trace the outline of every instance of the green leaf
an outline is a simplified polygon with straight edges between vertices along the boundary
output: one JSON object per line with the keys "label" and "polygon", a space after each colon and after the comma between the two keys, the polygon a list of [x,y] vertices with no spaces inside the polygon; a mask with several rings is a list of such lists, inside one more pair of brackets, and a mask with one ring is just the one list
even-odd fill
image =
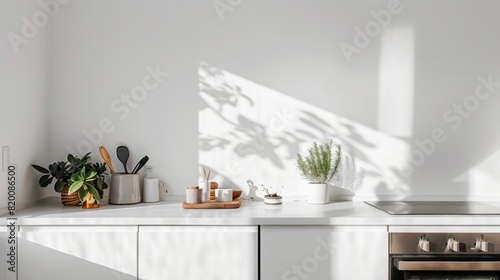
{"label": "green leaf", "polygon": [[103,187],[104,178],[100,177],[98,177],[96,181],[96,185],[97,189],[101,189],[102,191]]}
{"label": "green leaf", "polygon": [[42,187],[46,187],[51,183],[53,178],[49,175],[43,175],[39,180],[39,185]]}
{"label": "green leaf", "polygon": [[88,191],[83,188],[80,188],[78,191],[78,196],[81,202],[82,201],[85,199],[85,198],[88,192]]}
{"label": "green leaf", "polygon": [[68,163],[70,164],[68,165],[75,166],[76,159],[73,155],[69,154],[68,153],[67,160]]}
{"label": "green leaf", "polygon": [[82,158],[82,161],[85,162],[87,162],[90,158],[90,156],[91,152],[86,153]]}
{"label": "green leaf", "polygon": [[62,192],[63,189],[65,184],[64,183],[62,180],[57,180],[54,186],[54,190],[59,193]]}
{"label": "green leaf", "polygon": [[89,192],[93,195],[96,200],[99,201],[101,200],[101,198],[98,192],[93,185],[89,185],[88,188]]}
{"label": "green leaf", "polygon": [[69,195],[80,189],[83,185],[83,182],[82,181],[78,181],[71,184],[71,185],[69,189],[68,194]]}
{"label": "green leaf", "polygon": [[89,175],[87,177],[87,181],[92,181],[97,179],[97,172],[95,171],[91,171]]}
{"label": "green leaf", "polygon": [[341,145],[337,144],[336,146],[337,148],[336,157],[333,169],[332,168],[331,174],[328,179],[328,183],[329,182],[334,178],[332,177],[338,172],[342,159],[342,152]]}
{"label": "green leaf", "polygon": [[38,165],[32,164],[31,166],[36,170],[41,173],[45,174],[49,174],[51,172],[45,168]]}

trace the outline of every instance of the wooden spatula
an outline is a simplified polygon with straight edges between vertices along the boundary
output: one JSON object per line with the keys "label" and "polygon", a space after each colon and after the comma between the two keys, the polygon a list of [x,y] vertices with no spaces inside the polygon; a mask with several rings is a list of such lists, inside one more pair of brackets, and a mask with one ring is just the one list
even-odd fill
{"label": "wooden spatula", "polygon": [[111,158],[108,152],[105,148],[104,146],[100,146],[99,149],[101,155],[104,161],[108,166],[111,172],[111,173],[115,173],[115,171],[111,161]]}

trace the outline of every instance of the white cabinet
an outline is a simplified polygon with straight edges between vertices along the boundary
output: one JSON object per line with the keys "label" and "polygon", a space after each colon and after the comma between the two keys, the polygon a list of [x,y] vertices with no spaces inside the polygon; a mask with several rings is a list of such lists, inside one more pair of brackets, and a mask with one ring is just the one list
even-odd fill
{"label": "white cabinet", "polygon": [[137,226],[21,226],[18,234],[19,266],[18,280],[42,279],[68,279],[77,280],[81,279],[126,280],[137,279]]}
{"label": "white cabinet", "polygon": [[[297,280],[310,279],[341,280],[350,279],[379,280],[388,278],[388,235],[386,226],[261,226],[259,235],[259,226],[21,226],[18,235],[18,280],[47,279],[155,280],[162,279],[185,280],[258,280]],[[0,232],[0,241],[5,239],[5,232]]]}
{"label": "white cabinet", "polygon": [[[7,255],[9,251],[10,246],[7,241],[7,227],[4,225],[7,223],[2,223],[2,226],[0,226],[0,254],[1,252],[0,259],[0,279],[5,279],[9,276],[6,265],[7,265],[8,258]],[[0,218],[0,222],[3,221]],[[15,279],[13,278],[8,278],[11,279]]]}
{"label": "white cabinet", "polygon": [[254,280],[258,279],[258,226],[139,226],[139,279],[144,280],[170,279],[177,280],[197,280],[201,279],[208,280]]}
{"label": "white cabinet", "polygon": [[261,280],[300,280],[304,279],[327,280],[343,280],[352,279],[375,280],[388,279],[388,238],[387,227],[383,226],[261,226],[260,244],[261,266]]}

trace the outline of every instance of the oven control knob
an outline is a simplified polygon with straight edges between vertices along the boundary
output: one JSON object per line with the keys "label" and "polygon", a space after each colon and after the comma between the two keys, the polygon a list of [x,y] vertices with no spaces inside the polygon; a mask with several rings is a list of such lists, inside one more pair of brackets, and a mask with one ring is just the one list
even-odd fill
{"label": "oven control knob", "polygon": [[483,238],[485,237],[481,236],[480,238],[476,238],[476,241],[474,245],[473,251],[480,252],[488,252],[488,241]]}
{"label": "oven control knob", "polygon": [[451,237],[449,237],[447,243],[447,251],[455,252],[459,252],[460,250],[460,242],[456,241],[455,238]]}
{"label": "oven control knob", "polygon": [[421,237],[418,243],[418,248],[423,252],[429,252],[430,248],[430,244],[429,240],[427,240],[426,241],[425,236]]}

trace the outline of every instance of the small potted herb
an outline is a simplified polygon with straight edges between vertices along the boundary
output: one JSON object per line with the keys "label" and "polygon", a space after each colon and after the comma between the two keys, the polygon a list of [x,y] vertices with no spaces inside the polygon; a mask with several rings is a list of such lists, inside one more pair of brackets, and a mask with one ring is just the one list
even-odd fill
{"label": "small potted herb", "polygon": [[337,172],[342,158],[341,145],[335,145],[336,149],[336,157],[333,156],[333,141],[329,141],[331,142],[318,145],[315,141],[312,147],[308,150],[308,154],[304,158],[299,152],[297,155],[297,165],[302,177],[308,181],[308,192],[307,201],[312,204],[325,204],[329,202],[328,187],[328,183],[332,181],[333,177]]}

